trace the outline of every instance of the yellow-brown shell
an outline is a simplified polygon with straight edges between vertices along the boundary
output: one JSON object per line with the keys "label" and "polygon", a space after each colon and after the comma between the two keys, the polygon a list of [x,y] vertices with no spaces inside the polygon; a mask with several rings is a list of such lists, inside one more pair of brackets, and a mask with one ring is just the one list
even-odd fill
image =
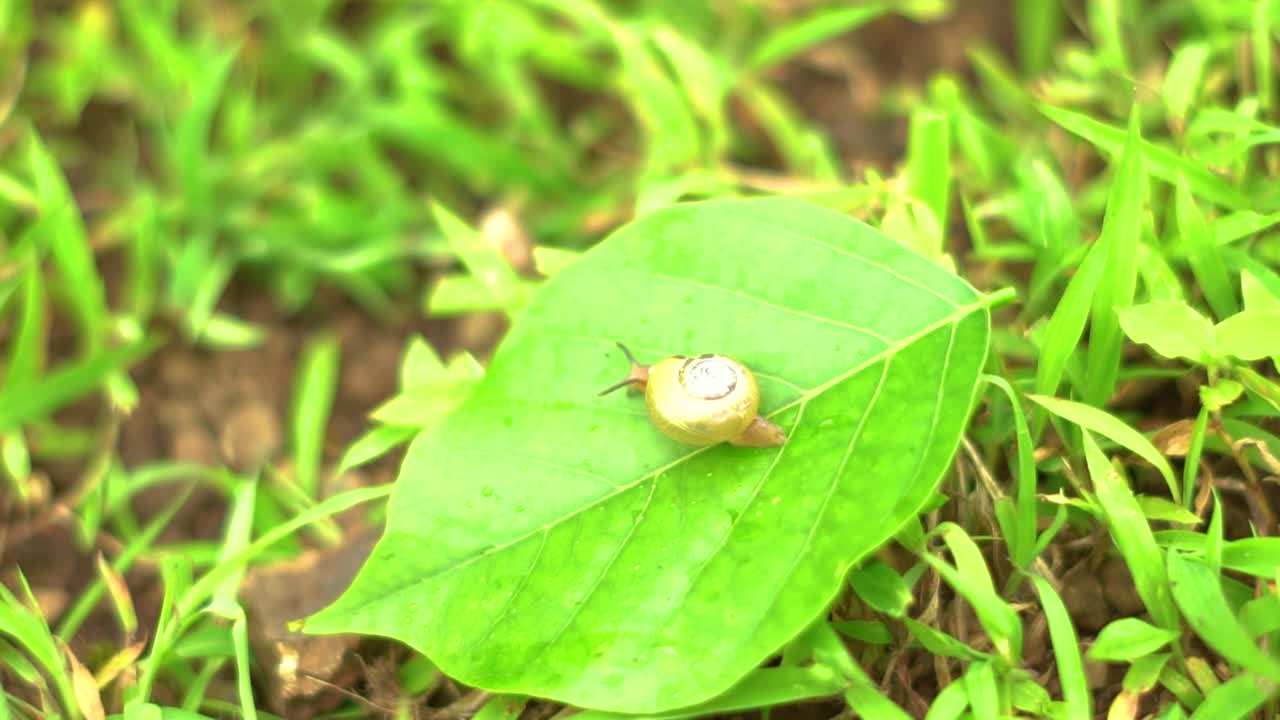
{"label": "yellow-brown shell", "polygon": [[759,405],[759,388],[755,377],[744,365],[726,356],[709,354],[693,357],[673,357],[662,360],[649,367],[645,393],[649,415],[659,430],[675,440],[692,445],[709,445],[729,441],[742,435],[756,418]]}

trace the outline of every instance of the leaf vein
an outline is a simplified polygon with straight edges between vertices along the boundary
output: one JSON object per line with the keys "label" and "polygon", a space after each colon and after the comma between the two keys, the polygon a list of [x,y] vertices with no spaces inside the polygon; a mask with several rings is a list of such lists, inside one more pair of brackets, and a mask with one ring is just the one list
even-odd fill
{"label": "leaf vein", "polygon": [[[578,515],[588,511],[647,480],[657,476],[717,446],[702,446],[694,449],[657,468],[637,477],[634,482],[617,486],[617,490],[607,494],[543,525],[532,529],[506,542],[489,546],[480,551],[460,559],[454,564],[438,568],[421,575],[416,582],[406,588],[429,581],[462,569],[471,564],[520,543],[537,533],[569,520]],[[944,317],[899,340],[846,371],[817,386],[802,396],[781,406],[765,417],[774,417],[804,403],[833,386],[893,355],[937,329],[956,323],[962,318],[987,306],[986,298],[982,297],[971,303],[960,306]]]}
{"label": "leaf vein", "polygon": [[574,607],[564,622],[549,641],[544,643],[530,663],[537,660],[559,641],[602,584],[616,560],[620,557],[636,530],[644,520],[656,492],[657,481],[656,477],[650,484],[650,492],[635,521],[619,542],[617,547],[586,592]]}
{"label": "leaf vein", "polygon": [[702,289],[720,292],[751,301],[782,312],[824,324],[845,328],[876,339],[887,346],[891,345],[893,341],[869,328],[819,315],[781,304],[753,294],[742,291],[688,278],[659,273],[655,273],[655,277],[670,281],[693,286]]}

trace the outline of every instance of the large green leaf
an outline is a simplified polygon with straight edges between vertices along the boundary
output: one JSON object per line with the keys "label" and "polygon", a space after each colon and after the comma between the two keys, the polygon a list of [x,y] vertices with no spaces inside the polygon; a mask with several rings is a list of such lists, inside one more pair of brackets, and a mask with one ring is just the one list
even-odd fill
{"label": "large green leaf", "polygon": [[[417,437],[402,468],[383,537],[347,594],[305,624],[311,633],[352,632],[393,636],[420,650],[456,679],[491,690],[548,697],[583,707],[622,712],[656,712],[701,702],[723,692],[805,628],[835,597],[850,566],[885,541],[930,498],[951,460],[972,405],[990,334],[987,300],[964,282],[862,223],[794,199],[766,199],[682,205],[654,213],[613,235],[554,278],[535,296],[498,350],[474,395],[443,423]],[[627,372],[613,341],[622,340],[648,362],[670,354],[720,352],[739,358],[756,370],[762,386],[762,411],[787,428],[789,439],[782,449],[682,447],[653,430],[638,397],[595,395]]]}

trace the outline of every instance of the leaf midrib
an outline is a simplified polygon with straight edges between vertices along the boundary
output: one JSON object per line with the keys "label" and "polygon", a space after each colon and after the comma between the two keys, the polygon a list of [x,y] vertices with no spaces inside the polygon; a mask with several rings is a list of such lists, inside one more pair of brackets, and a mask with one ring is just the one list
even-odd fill
{"label": "leaf midrib", "polygon": [[[658,476],[717,446],[712,445],[696,448],[664,465],[639,476],[632,482],[617,485],[616,489],[570,512],[498,545],[489,546],[450,565],[428,573],[409,584],[380,598],[385,599],[432,580],[469,566],[479,560],[512,547],[598,506],[634,488],[647,480]],[[943,317],[902,338],[858,364],[769,413],[765,417],[771,418],[808,402],[830,388],[884,359],[896,354],[923,337],[950,324],[957,324],[965,317],[988,306],[990,302],[990,296],[980,296],[976,301],[956,306],[954,310]],[[365,602],[356,607],[366,607],[371,602]],[[781,453],[781,447],[776,452]]]}

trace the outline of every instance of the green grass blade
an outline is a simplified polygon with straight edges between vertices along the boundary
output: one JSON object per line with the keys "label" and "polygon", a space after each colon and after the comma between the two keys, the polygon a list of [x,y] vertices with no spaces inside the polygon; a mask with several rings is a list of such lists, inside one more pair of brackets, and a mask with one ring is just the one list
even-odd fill
{"label": "green grass blade", "polygon": [[1181,494],[1168,461],[1146,437],[1106,411],[1081,403],[1057,398],[1029,395],[1030,399],[1057,415],[1084,428],[1101,434],[1141,457],[1156,468],[1165,480],[1175,501],[1180,503]]}
{"label": "green grass blade", "polygon": [[310,339],[303,351],[295,384],[290,430],[295,463],[296,483],[307,497],[318,498],[320,493],[319,483],[320,471],[324,458],[325,434],[337,389],[340,363],[340,347],[336,337],[325,335]]}
{"label": "green grass blade", "polygon": [[1092,705],[1090,691],[1084,671],[1083,661],[1080,654],[1078,638],[1066,607],[1061,598],[1049,583],[1041,577],[1033,575],[1031,579],[1039,597],[1047,622],[1066,708],[1066,717],[1072,720],[1087,720],[1092,717]]}
{"label": "green grass blade", "polygon": [[25,423],[43,417],[91,392],[98,387],[114,372],[150,353],[160,343],[155,338],[132,345],[108,350],[83,360],[62,366],[33,382],[17,387],[0,390],[0,433],[15,429]]}
{"label": "green grass blade", "polygon": [[951,523],[944,523],[935,532],[941,535],[956,562],[955,568],[929,553],[923,556],[962,597],[969,602],[998,652],[1003,657],[1011,661],[1020,656],[1022,647],[1022,624],[1016,613],[996,592],[985,561],[976,545],[963,529]]}
{"label": "green grass blade", "polygon": [[[154,517],[150,519],[141,533],[132,539],[110,564],[113,569],[122,574],[128,571],[134,562],[140,555],[153,549],[153,543],[180,509],[190,495],[194,485],[190,485],[184,490],[179,492],[173,501]],[[65,613],[57,629],[57,635],[65,641],[70,642],[98,603],[106,589],[104,582],[100,576],[82,593],[70,610]]]}
{"label": "green grass blade", "polygon": [[47,337],[47,315],[42,271],[35,263],[34,253],[30,253],[32,262],[20,277],[20,305],[14,321],[7,364],[3,376],[3,389],[9,389],[33,381],[43,364]]}
{"label": "green grass blade", "polygon": [[[907,174],[911,194],[930,208],[940,228],[947,227],[952,173],[951,158],[951,125],[949,113],[928,107],[920,107],[911,114],[908,143]],[[936,252],[941,252],[941,237]]]}
{"label": "green grass blade", "polygon": [[1180,631],[1177,613],[1169,593],[1169,580],[1160,550],[1138,503],[1128,486],[1097,445],[1086,428],[1082,433],[1087,464],[1097,497],[1113,539],[1134,578],[1135,586],[1139,596],[1158,625],[1171,631]]}
{"label": "green grass blade", "polygon": [[1183,476],[1183,506],[1189,508],[1195,495],[1196,480],[1198,476],[1200,460],[1204,445],[1209,417],[1209,411],[1207,407],[1202,407],[1197,417],[1192,433],[1191,441],[1184,461]]}
{"label": "green grass blade", "polygon": [[1175,205],[1178,229],[1186,248],[1191,269],[1206,299],[1219,320],[1239,312],[1239,305],[1224,261],[1203,214],[1196,204],[1185,175],[1180,174],[1177,181]]}
{"label": "green grass blade", "polygon": [[1203,701],[1190,716],[1191,720],[1234,720],[1247,717],[1268,700],[1275,697],[1277,687],[1275,683],[1265,678],[1247,672],[1236,676],[1218,686],[1211,692],[1206,695]]}
{"label": "green grass blade", "polygon": [[1038,74],[1047,68],[1059,39],[1065,15],[1063,8],[1059,4],[1037,0],[1017,0],[1014,6],[1014,18],[1015,38],[1019,61],[1023,71],[1030,75]]}
{"label": "green grass blade", "polygon": [[1088,25],[1102,61],[1108,69],[1127,78],[1130,72],[1129,54],[1125,46],[1125,40],[1129,35],[1124,28],[1124,19],[1122,15],[1124,4],[1123,0],[1093,0],[1086,4]]}
{"label": "green grass blade", "polygon": [[1274,115],[1275,105],[1275,82],[1272,55],[1274,44],[1272,36],[1272,23],[1275,7],[1274,2],[1264,1],[1254,3],[1251,33],[1254,64],[1254,80],[1256,84],[1256,94],[1263,113],[1268,116]]}
{"label": "green grass blade", "polygon": [[[1095,244],[1089,251],[1065,290],[1046,327],[1036,372],[1035,389],[1038,394],[1051,395],[1056,393],[1069,362],[1081,339],[1088,319],[1090,304],[1106,268],[1107,254],[1101,244]],[[1038,437],[1043,427],[1043,414],[1035,424],[1034,436]]]}
{"label": "green grass blade", "polygon": [[1200,89],[1209,56],[1209,46],[1202,42],[1185,42],[1175,49],[1162,85],[1162,94],[1166,108],[1178,129],[1185,127],[1186,119]]}
{"label": "green grass blade", "polygon": [[820,43],[848,32],[888,12],[891,5],[886,2],[874,1],[851,7],[828,7],[817,10],[808,16],[775,31],[763,40],[753,54],[748,66],[757,71],[784,61],[790,57]]}
{"label": "green grass blade", "polygon": [[[1176,183],[1179,174],[1185,174],[1190,188],[1194,194],[1215,204],[1234,210],[1255,209],[1249,197],[1229,181],[1216,175],[1206,167],[1169,149],[1144,139],[1141,144],[1144,164],[1150,174],[1170,184]],[[1117,156],[1122,153],[1126,139],[1126,132],[1082,114],[1050,106],[1041,106],[1041,111],[1058,125],[1088,141],[1108,156]]]}
{"label": "green grass blade", "polygon": [[973,711],[975,717],[984,718],[1004,717],[1005,713],[1001,712],[1001,698],[992,662],[972,662],[962,678],[969,704]]}
{"label": "green grass blade", "polygon": [[27,159],[36,182],[36,191],[40,200],[41,214],[36,233],[41,245],[47,247],[61,278],[78,324],[83,347],[91,351],[99,346],[100,336],[106,315],[106,296],[102,279],[97,270],[92,249],[74,196],[55,159],[37,135],[32,134]]}
{"label": "green grass blade", "polygon": [[1225,658],[1274,683],[1280,683],[1280,661],[1258,647],[1237,619],[1222,591],[1219,575],[1206,564],[1193,559],[1184,557],[1175,551],[1168,554],[1168,574],[1173,590],[1173,597],[1189,624],[1207,645]]}
{"label": "green grass blade", "polygon": [[1091,313],[1086,375],[1088,382],[1082,393],[1086,402],[1102,408],[1113,394],[1120,365],[1123,342],[1117,311],[1132,304],[1137,278],[1137,250],[1142,230],[1142,208],[1148,193],[1140,146],[1142,140],[1139,127],[1138,113],[1136,105],[1130,117],[1129,130],[1112,183],[1098,244],[1106,248],[1107,256],[1106,269],[1093,297]]}

